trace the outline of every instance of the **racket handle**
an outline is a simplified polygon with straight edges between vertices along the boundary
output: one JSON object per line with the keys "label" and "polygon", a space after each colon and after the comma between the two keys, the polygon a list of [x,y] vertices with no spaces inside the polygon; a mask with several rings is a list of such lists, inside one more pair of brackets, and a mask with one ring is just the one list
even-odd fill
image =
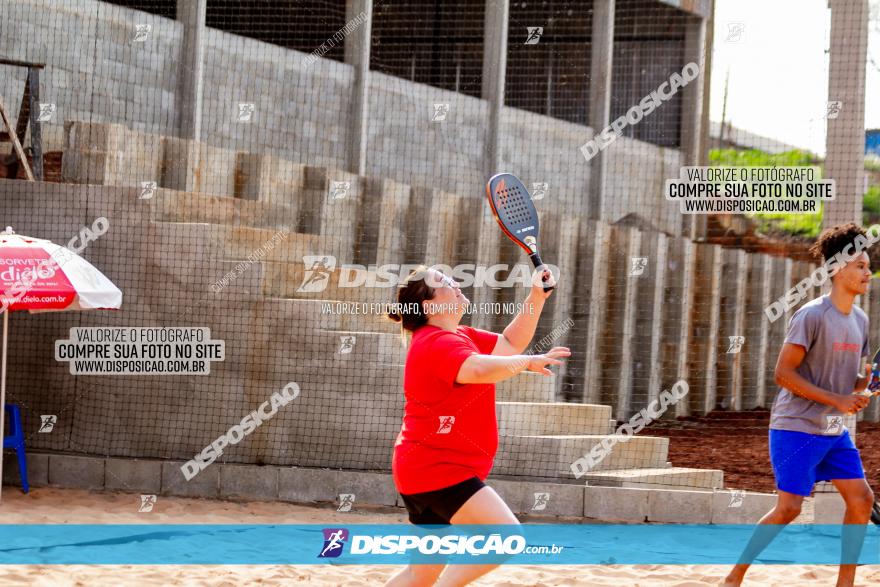
{"label": "racket handle", "polygon": [[[536,252],[529,255],[529,258],[536,269],[543,265],[543,262],[537,252]],[[555,289],[555,285],[549,285],[545,283],[543,286],[545,292]],[[542,274],[542,281],[546,282],[547,280]]]}

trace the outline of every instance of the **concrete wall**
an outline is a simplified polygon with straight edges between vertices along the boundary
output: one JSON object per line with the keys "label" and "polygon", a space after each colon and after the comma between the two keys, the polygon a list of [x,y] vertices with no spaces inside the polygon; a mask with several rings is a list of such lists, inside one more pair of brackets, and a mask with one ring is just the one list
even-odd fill
{"label": "concrete wall", "polygon": [[[465,197],[433,189],[425,199],[417,188],[390,180],[376,181],[328,168],[304,166],[267,155],[245,154],[189,141],[134,131],[112,124],[68,123],[63,162],[65,184],[0,180],[0,216],[19,232],[64,243],[99,216],[108,217],[112,229],[84,251],[84,255],[120,286],[126,296],[121,312],[12,316],[9,400],[24,405],[27,424],[33,430],[40,414],[59,415],[58,433],[34,435],[28,442],[39,448],[138,458],[188,459],[291,380],[305,390],[295,409],[278,415],[245,444],[227,451],[226,462],[331,466],[386,470],[401,413],[400,378],[405,355],[391,323],[378,316],[324,314],[322,300],[372,303],[393,301],[391,289],[340,287],[338,269],[323,292],[301,293],[306,255],[334,256],[338,263],[522,263],[522,253],[498,237],[498,227]],[[764,326],[763,301],[778,298],[809,265],[777,275],[764,257],[639,229],[544,212],[548,257],[562,266],[562,277],[533,343],[568,321],[573,325],[547,344],[570,346],[575,353],[555,377],[537,384],[525,376],[499,388],[506,401],[566,401],[611,406],[613,418],[624,421],[681,378],[690,384],[689,399],[676,405],[676,415],[702,415],[720,404],[737,409],[768,405],[775,395],[771,372],[784,329],[782,320]],[[66,364],[54,361],[53,344],[75,325],[207,325],[215,338],[226,340],[227,360],[214,366],[208,377],[71,377]],[[565,477],[566,467],[597,439],[578,416],[568,415],[585,429],[573,439],[507,440],[497,462],[499,470],[535,469],[535,476]],[[218,293],[210,287],[284,228],[291,234]],[[665,447],[631,442],[619,462],[639,466],[666,467]],[[480,287],[470,293],[482,302],[522,302],[525,289]],[[513,316],[496,314],[467,319],[499,332]],[[330,196],[332,180],[348,180],[352,194],[338,201]],[[138,179],[157,177],[156,194],[143,200]],[[337,352],[343,334],[360,338],[354,353]],[[731,335],[747,336],[741,354],[727,352]],[[641,271],[635,272],[634,258],[646,261]],[[520,429],[532,419],[518,418]],[[210,194],[232,190],[231,197]]]}
{"label": "concrete wall", "polygon": [[[58,454],[33,453],[29,455],[28,468],[31,487],[56,486],[155,495],[160,501],[165,496],[282,501],[325,506],[340,505],[340,494],[354,495],[350,510],[355,516],[360,511],[373,511],[376,506],[404,508],[390,475],[364,472],[289,467],[219,464],[206,470],[188,484],[179,472],[180,462],[89,457]],[[731,507],[733,493],[725,490],[689,490],[604,487],[489,478],[488,483],[504,500],[515,514],[535,522],[555,517],[583,517],[606,522],[649,522],[707,524],[753,524],[771,508],[776,499],[774,494],[743,493],[737,506]],[[3,482],[12,485],[21,485],[14,467],[4,467]],[[546,494],[546,503],[536,510],[538,492]],[[139,503],[139,498],[134,494],[131,503]],[[805,505],[812,505],[812,498],[807,498]],[[817,494],[816,502],[826,495]]]}
{"label": "concrete wall", "polygon": [[[44,151],[61,149],[64,120],[125,121],[133,127],[163,134],[175,134],[174,108],[180,69],[178,65],[182,26],[174,21],[146,13],[92,0],[24,0],[0,3],[0,54],[7,58],[46,63],[47,67],[41,72],[41,102],[56,104],[57,109],[52,122],[42,124]],[[7,105],[17,113],[24,84],[26,69],[0,65],[0,93]],[[152,37],[146,44],[132,43],[136,23],[152,25]]]}
{"label": "concrete wall", "polygon": [[[119,121],[134,129],[172,136],[177,133],[177,90],[183,70],[180,65],[182,26],[176,21],[92,0],[28,0],[0,4],[0,53],[10,58],[46,62],[40,100],[58,105],[54,120],[44,125],[44,151],[60,150],[65,120]],[[273,153],[287,160],[345,169],[354,72],[350,66],[321,58],[307,65],[305,54],[208,28],[206,36],[204,102],[202,140],[209,145],[235,150]],[[485,101],[374,72],[369,85],[370,106],[368,127],[367,174],[426,188],[437,188],[471,198],[483,198],[488,107]],[[591,128],[511,108],[504,109],[502,136],[502,161],[531,187],[532,182],[548,183],[549,193],[543,205],[558,212],[586,216],[590,166],[577,149],[591,137]],[[633,213],[670,235],[680,233],[678,210],[661,197],[664,178],[677,176],[681,153],[631,139],[620,139],[609,151],[606,221],[613,222]],[[23,87],[24,69],[0,66],[0,92],[8,104],[17,104]],[[141,44],[132,41],[136,24],[152,24],[151,38]],[[430,122],[435,102],[451,104],[446,122]],[[238,103],[254,103],[255,109],[251,122],[237,122]]]}

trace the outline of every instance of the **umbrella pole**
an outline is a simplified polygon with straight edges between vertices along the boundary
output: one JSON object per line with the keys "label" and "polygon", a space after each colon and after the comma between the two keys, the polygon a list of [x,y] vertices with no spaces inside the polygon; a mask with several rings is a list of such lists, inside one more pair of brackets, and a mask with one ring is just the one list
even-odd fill
{"label": "umbrella pole", "polygon": [[[7,351],[7,345],[8,323],[9,309],[7,308],[3,313],[3,329],[2,352],[2,359],[0,359],[0,446],[2,447],[4,437],[5,411],[6,377]],[[1,447],[0,450],[0,495],[2,495],[2,463],[3,451]]]}

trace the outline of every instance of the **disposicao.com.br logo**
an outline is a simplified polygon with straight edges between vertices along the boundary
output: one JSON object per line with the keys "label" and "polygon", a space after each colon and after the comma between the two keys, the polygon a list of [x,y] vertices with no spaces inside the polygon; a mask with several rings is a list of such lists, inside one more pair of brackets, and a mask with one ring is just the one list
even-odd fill
{"label": "disposicao.com.br logo", "polygon": [[554,545],[528,546],[524,536],[517,534],[503,536],[499,533],[481,534],[450,534],[446,533],[418,535],[393,534],[379,535],[356,534],[350,535],[348,530],[343,528],[328,528],[323,530],[324,539],[322,549],[317,558],[338,557],[342,554],[346,543],[350,543],[349,553],[353,555],[400,555],[416,553],[422,555],[497,555],[510,556],[520,554],[557,554],[562,552],[563,547]]}
{"label": "disposicao.com.br logo", "polygon": [[[407,276],[421,265],[415,264],[391,264],[366,266],[354,264],[337,265],[336,257],[329,255],[308,255],[303,257],[304,274],[297,293],[312,293],[323,292],[331,282],[333,276],[335,287],[344,288],[366,287],[373,288],[392,288],[402,284]],[[509,265],[505,264],[496,264],[488,266],[465,263],[453,266],[439,264],[432,267],[437,270],[454,279],[461,288],[489,286],[495,288],[502,288],[518,286],[526,287],[541,284],[541,274],[526,264]],[[559,274],[559,268],[549,263],[546,267],[556,278]],[[442,283],[428,283],[433,287],[442,287]]]}

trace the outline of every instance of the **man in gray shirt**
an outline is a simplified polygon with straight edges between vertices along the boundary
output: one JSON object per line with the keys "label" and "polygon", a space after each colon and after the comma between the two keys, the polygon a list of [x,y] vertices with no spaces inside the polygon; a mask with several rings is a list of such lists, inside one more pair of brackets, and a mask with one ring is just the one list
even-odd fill
{"label": "man in gray shirt", "polygon": [[777,506],[763,517],[738,563],[725,579],[724,585],[740,585],[750,564],[784,527],[799,515],[804,497],[809,496],[816,481],[831,481],[846,502],[843,538],[843,551],[837,586],[853,585],[858,557],[874,501],[873,492],[866,481],[859,453],[843,423],[843,416],[857,413],[869,404],[870,398],[859,393],[866,388],[870,369],[861,358],[869,355],[867,314],[854,304],[856,296],[866,294],[871,275],[870,261],[860,244],[867,242],[865,230],[851,223],[825,230],[810,250],[820,262],[826,262],[841,253],[854,257],[832,276],[831,292],[805,304],[792,316],[775,371],[775,378],[780,388],[771,412],[769,447],[778,493]]}
{"label": "man in gray shirt", "polygon": [[[815,299],[803,305],[793,316],[789,324],[785,344],[799,345],[805,351],[796,371],[812,384],[833,394],[850,395],[856,384],[863,365],[861,358],[868,356],[868,317],[862,309],[851,304],[849,313],[841,312],[828,294]],[[803,432],[808,434],[840,436],[847,430],[843,425],[843,412],[832,403],[822,403],[792,392],[781,386],[771,412],[770,429]],[[811,487],[806,492],[807,496],[810,492]]]}

